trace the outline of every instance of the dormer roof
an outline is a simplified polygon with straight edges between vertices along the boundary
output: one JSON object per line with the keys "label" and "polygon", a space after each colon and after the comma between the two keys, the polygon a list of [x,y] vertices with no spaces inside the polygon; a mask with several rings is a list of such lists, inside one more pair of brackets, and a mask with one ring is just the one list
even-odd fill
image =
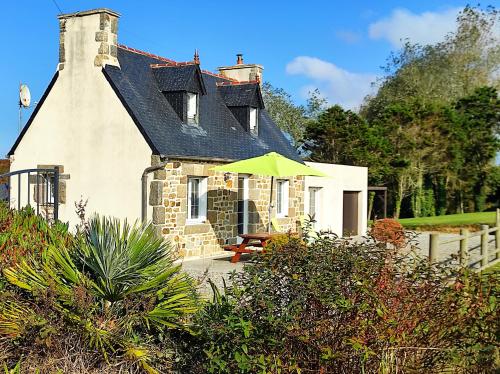
{"label": "dormer roof", "polygon": [[218,85],[218,90],[221,94],[227,106],[232,107],[236,107],[249,106],[263,109],[264,105],[259,82],[254,82],[234,83],[236,82],[223,83]]}
{"label": "dormer roof", "polygon": [[152,64],[151,68],[156,79],[160,91],[165,92],[179,91],[196,92],[206,95],[206,91],[201,71],[198,64],[192,63],[179,64],[177,63],[167,63],[165,64]]}

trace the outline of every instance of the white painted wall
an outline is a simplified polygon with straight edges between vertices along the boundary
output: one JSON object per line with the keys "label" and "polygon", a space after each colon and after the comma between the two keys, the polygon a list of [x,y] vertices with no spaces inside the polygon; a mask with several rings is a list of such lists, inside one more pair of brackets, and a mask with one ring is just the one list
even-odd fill
{"label": "white painted wall", "polygon": [[[99,43],[95,43],[95,33],[99,28],[99,13],[87,16],[71,18],[67,21],[65,38],[66,58],[65,65],[51,91],[12,157],[11,171],[29,168],[35,168],[40,164],[53,164],[64,165],[64,174],[70,174],[70,179],[66,181],[66,204],[60,205],[60,219],[73,225],[78,223],[74,203],[82,198],[88,199],[87,214],[95,212],[135,221],[141,214],[141,176],[144,169],[151,165],[151,150],[102,73],[101,68],[93,65]],[[17,195],[16,179],[13,179],[13,197]],[[26,204],[27,192],[22,194],[22,205]],[[21,188],[26,189],[26,181]]]}
{"label": "white painted wall", "polygon": [[367,203],[368,169],[365,167],[361,167],[324,163],[306,162],[307,165],[324,172],[331,177],[305,177],[305,214],[309,214],[309,187],[321,187],[319,194],[318,208],[316,230],[330,230],[338,235],[342,235],[343,222],[343,191],[359,191],[358,210],[358,232],[362,235],[366,234],[367,222]]}

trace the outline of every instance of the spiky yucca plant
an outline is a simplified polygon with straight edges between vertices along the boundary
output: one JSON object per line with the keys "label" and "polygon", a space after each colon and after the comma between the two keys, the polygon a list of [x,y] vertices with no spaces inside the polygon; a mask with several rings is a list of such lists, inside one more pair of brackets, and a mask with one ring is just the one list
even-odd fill
{"label": "spiky yucca plant", "polygon": [[[5,294],[0,297],[0,346],[7,341],[36,341],[59,338],[61,334],[73,334],[83,337],[91,350],[99,350],[106,361],[118,357],[131,360],[138,366],[150,372],[160,357],[166,358],[159,350],[163,343],[158,338],[164,336],[164,328],[189,329],[189,316],[198,309],[198,300],[193,282],[174,262],[175,258],[168,243],[157,237],[152,226],[136,224],[132,226],[115,219],[96,216],[89,221],[87,229],[74,248],[49,246],[40,256],[29,256],[13,267],[4,269],[4,275],[10,284],[24,290],[12,296]],[[141,352],[139,359],[129,352]]]}

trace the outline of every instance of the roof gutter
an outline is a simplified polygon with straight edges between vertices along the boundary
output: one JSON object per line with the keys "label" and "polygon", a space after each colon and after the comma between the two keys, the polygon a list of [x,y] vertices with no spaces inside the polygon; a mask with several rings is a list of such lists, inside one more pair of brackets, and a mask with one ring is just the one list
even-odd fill
{"label": "roof gutter", "polygon": [[141,191],[142,189],[142,194],[141,217],[141,221],[146,224],[147,218],[147,201],[148,197],[147,194],[147,190],[148,174],[158,170],[162,169],[166,166],[168,162],[168,158],[164,158],[164,161],[156,165],[145,168],[142,174],[141,180],[142,186]]}

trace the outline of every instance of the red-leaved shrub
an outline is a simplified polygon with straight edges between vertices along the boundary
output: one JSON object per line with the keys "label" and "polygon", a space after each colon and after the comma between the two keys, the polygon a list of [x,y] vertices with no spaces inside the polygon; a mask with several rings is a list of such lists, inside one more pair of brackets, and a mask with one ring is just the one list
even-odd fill
{"label": "red-leaved shrub", "polygon": [[404,230],[402,225],[394,219],[386,218],[384,219],[377,220],[373,223],[371,231],[371,235],[376,241],[393,245],[395,249],[401,248],[405,246],[407,242],[407,237]]}

